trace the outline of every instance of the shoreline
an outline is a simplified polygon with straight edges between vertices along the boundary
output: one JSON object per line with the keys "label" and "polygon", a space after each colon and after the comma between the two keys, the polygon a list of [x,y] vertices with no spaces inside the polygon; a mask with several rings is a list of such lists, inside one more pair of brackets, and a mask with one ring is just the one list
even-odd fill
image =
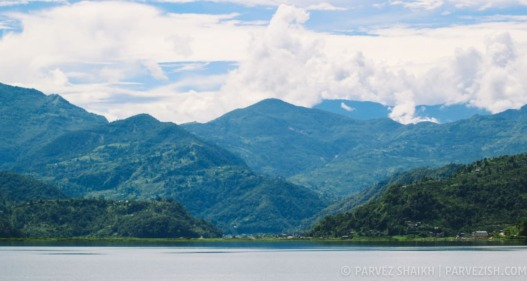
{"label": "shoreline", "polygon": [[0,247],[5,246],[51,246],[54,244],[59,245],[114,246],[156,246],[156,244],[169,246],[201,244],[199,245],[239,244],[254,245],[258,244],[277,243],[305,244],[339,246],[337,245],[362,246],[440,246],[527,246],[527,238],[505,239],[456,239],[455,237],[433,238],[382,237],[376,238],[361,237],[350,239],[326,238],[328,239],[314,238],[295,238],[291,239],[283,238],[177,238],[102,238],[80,237],[72,237],[70,238],[0,238]]}

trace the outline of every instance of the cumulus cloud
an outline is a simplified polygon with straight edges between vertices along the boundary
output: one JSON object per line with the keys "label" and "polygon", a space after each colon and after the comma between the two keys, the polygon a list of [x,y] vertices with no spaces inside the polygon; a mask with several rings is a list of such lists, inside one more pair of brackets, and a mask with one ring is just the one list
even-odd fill
{"label": "cumulus cloud", "polygon": [[[527,79],[521,79],[527,65],[527,54],[520,52],[510,33],[503,31],[510,29],[521,41],[522,46],[526,45],[525,32],[514,32],[519,26],[509,25],[505,26],[495,25],[472,26],[459,30],[454,27],[439,29],[392,29],[379,31],[380,37],[369,39],[361,38],[362,42],[372,40],[358,48],[352,47],[355,42],[348,37],[321,36],[305,29],[302,24],[309,18],[304,10],[286,6],[280,6],[264,34],[252,43],[252,52],[246,60],[241,61],[239,68],[231,73],[222,91],[226,95],[238,95],[238,106],[244,106],[267,97],[276,97],[295,104],[311,107],[323,99],[349,99],[375,101],[392,107],[390,118],[405,124],[426,121],[437,122],[437,120],[420,117],[414,106],[420,104],[463,103],[497,112],[510,108],[517,108],[526,103]],[[374,60],[380,57],[386,61]],[[487,35],[498,31],[497,35]],[[367,54],[360,50],[370,50]]]}
{"label": "cumulus cloud", "polygon": [[322,43],[311,37],[310,33],[303,28],[303,24],[309,19],[309,15],[303,10],[289,6],[282,5],[277,10],[261,37],[254,38],[250,48],[251,52],[248,57],[240,62],[239,68],[230,73],[229,77],[221,92],[227,94],[235,94],[243,96],[243,101],[247,104],[269,97],[277,97],[289,102],[304,105],[311,105],[320,101],[320,97],[312,92],[324,85],[319,68],[327,61],[321,52],[320,45]]}
{"label": "cumulus cloud", "polygon": [[[262,27],[236,25],[235,14],[221,15],[177,14],[166,13],[154,7],[137,3],[104,1],[106,2],[84,2],[28,13],[15,13],[3,14],[11,21],[15,20],[20,23],[21,31],[5,30],[0,40],[0,81],[17,85],[37,88],[49,93],[59,93],[72,102],[98,113],[104,113],[101,107],[108,99],[109,94],[129,93],[127,85],[143,80],[146,74],[155,80],[168,83],[168,75],[159,64],[166,62],[228,61],[238,61],[245,56],[250,36]],[[121,114],[112,113],[114,117],[124,118],[128,112]],[[122,106],[114,105],[117,109]]]}
{"label": "cumulus cloud", "polygon": [[[266,26],[242,25],[235,14],[218,15],[170,14],[145,4],[121,2],[84,2],[26,14],[9,14],[10,18],[19,20],[23,30],[4,33],[0,40],[0,81],[40,89],[50,93],[60,93],[72,102],[114,120],[145,112],[165,121],[183,122],[211,120],[233,109],[246,106],[266,98],[279,98],[294,104],[310,107],[325,99],[346,99],[378,102],[391,107],[390,118],[403,123],[437,120],[421,118],[414,106],[422,104],[463,103],[497,112],[527,104],[527,24],[523,19],[427,29],[398,26],[368,31],[377,36],[353,36],[315,32],[305,27],[311,16],[306,8],[321,2],[308,0],[303,9],[281,4]],[[212,61],[230,61],[236,67],[228,73],[185,76],[184,72],[204,70]],[[399,1],[422,9],[431,8],[443,1]],[[133,87],[145,79],[156,86]],[[327,1],[328,5],[338,6],[343,3]]]}

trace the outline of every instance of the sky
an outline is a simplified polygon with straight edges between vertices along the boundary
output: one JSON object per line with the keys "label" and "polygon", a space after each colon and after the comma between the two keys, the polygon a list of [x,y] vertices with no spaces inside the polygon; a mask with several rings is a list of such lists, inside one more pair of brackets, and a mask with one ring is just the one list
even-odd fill
{"label": "sky", "polygon": [[47,94],[59,94],[72,103],[113,120],[123,119],[139,113],[148,113],[160,120],[178,123],[209,121],[237,108],[245,107],[267,98],[278,98],[295,105],[311,107],[326,99],[342,99],[377,102],[391,107],[390,118],[404,124],[430,120],[417,116],[416,105],[463,104],[497,113],[509,109],[518,109],[527,103],[527,0],[286,0],[213,0],[207,1],[189,0],[84,1],[62,0],[0,0],[0,83],[39,89]]}

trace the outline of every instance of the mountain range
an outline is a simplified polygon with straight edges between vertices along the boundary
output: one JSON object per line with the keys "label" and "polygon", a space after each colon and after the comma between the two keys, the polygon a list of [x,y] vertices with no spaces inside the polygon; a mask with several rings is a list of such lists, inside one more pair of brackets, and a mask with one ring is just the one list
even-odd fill
{"label": "mountain range", "polygon": [[56,186],[68,198],[91,198],[115,200],[176,200],[194,216],[211,221],[225,233],[274,233],[299,230],[323,215],[348,210],[379,196],[403,171],[423,167],[439,167],[450,163],[463,164],[487,157],[527,152],[527,107],[494,115],[476,115],[466,119],[443,124],[425,122],[413,125],[403,125],[387,118],[361,120],[322,110],[295,106],[276,99],[268,99],[248,107],[232,111],[217,119],[206,123],[177,124],[159,121],[146,113],[113,122],[75,106],[57,95],[46,95],[38,91],[0,84],[0,169],[31,175]]}
{"label": "mountain range", "polygon": [[403,125],[386,118],[367,120],[358,120],[320,110],[295,106],[279,100],[271,99],[262,101],[246,108],[233,111],[215,120],[202,124],[195,123],[183,124],[185,129],[204,139],[226,148],[245,160],[248,165],[257,172],[283,177],[294,183],[305,186],[328,198],[341,198],[358,193],[379,181],[397,172],[420,167],[437,167],[451,163],[466,163],[486,157],[527,152],[527,107],[517,110],[510,110],[494,115],[476,115],[468,119],[442,124],[427,122],[409,125]]}
{"label": "mountain range", "polygon": [[399,235],[427,237],[432,236],[455,236],[459,234],[482,230],[504,236],[527,235],[527,153],[517,155],[483,159],[467,165],[450,166],[435,170],[429,170],[424,173],[420,170],[405,173],[406,180],[401,177],[391,183],[374,199],[347,212],[324,218],[312,231],[311,235],[337,237],[354,235],[365,236],[394,236]]}
{"label": "mountain range", "polygon": [[[22,136],[2,132],[1,147],[12,156],[0,159],[0,168],[29,174],[56,185],[69,197],[90,197],[114,199],[173,199],[183,204],[193,215],[210,220],[226,232],[241,233],[266,232],[279,232],[295,228],[305,219],[314,215],[327,204],[315,193],[303,187],[292,184],[284,180],[256,174],[238,157],[224,149],[201,140],[176,124],[160,122],[151,116],[144,114],[109,123],[103,117],[98,117],[68,103],[57,96],[47,96],[39,92],[3,85],[1,109],[6,118],[2,122],[13,130],[23,130]],[[3,96],[7,91],[16,93]],[[20,112],[28,115],[21,119]],[[84,125],[76,127],[77,121]]]}
{"label": "mountain range", "polygon": [[[385,118],[388,118],[391,112],[391,107],[378,103],[366,101],[338,100],[324,100],[312,108],[318,109],[338,114],[349,117],[353,119],[366,120]],[[425,120],[434,120],[440,123],[449,123],[469,118],[475,115],[490,115],[490,112],[484,109],[475,108],[465,104],[457,104],[447,105],[441,104],[439,105],[420,105],[416,106],[416,117]]]}

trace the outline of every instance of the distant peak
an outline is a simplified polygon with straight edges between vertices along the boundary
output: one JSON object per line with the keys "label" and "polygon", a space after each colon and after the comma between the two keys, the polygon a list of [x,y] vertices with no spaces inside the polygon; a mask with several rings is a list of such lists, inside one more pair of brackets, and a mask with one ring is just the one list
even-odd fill
{"label": "distant peak", "polygon": [[248,108],[270,111],[282,110],[294,108],[298,107],[294,105],[286,102],[282,100],[274,98],[268,98],[270,99],[265,99],[248,107]]}
{"label": "distant peak", "polygon": [[22,99],[27,98],[45,98],[46,96],[45,94],[39,91],[34,89],[8,85],[6,84],[0,83],[0,94],[5,97]]}
{"label": "distant peak", "polygon": [[131,121],[140,121],[157,122],[161,122],[157,120],[157,119],[150,115],[145,113],[140,114],[136,115],[130,117],[124,120]]}
{"label": "distant peak", "polygon": [[280,99],[276,98],[266,98],[268,99],[264,99],[259,102],[260,103],[278,103],[287,104],[286,102]]}
{"label": "distant peak", "polygon": [[114,123],[126,124],[145,125],[153,125],[161,123],[160,121],[148,114],[139,114],[122,120],[117,121]]}

